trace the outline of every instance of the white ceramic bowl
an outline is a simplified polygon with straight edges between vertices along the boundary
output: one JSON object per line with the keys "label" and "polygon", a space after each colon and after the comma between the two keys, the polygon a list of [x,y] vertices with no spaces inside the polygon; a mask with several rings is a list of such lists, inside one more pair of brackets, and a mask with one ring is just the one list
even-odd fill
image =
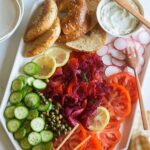
{"label": "white ceramic bowl", "polygon": [[[2,42],[9,38],[16,30],[18,27],[22,19],[24,11],[23,1],[21,0],[13,0],[13,5],[8,7],[13,7],[11,6],[15,7],[13,9],[15,16],[13,21],[14,21],[13,25],[9,27],[9,29],[4,33],[5,34],[0,37],[0,42]],[[10,1],[8,0],[7,0],[8,2]],[[3,30],[2,28],[1,30]]]}
{"label": "white ceramic bowl", "polygon": [[[108,33],[113,36],[118,37],[125,37],[133,34],[139,30],[141,28],[142,24],[143,23],[139,23],[139,25],[137,25],[137,27],[133,30],[135,31],[133,31],[128,34],[122,35],[117,35],[119,34],[116,35],[110,31],[108,30],[104,27],[102,22],[101,21],[100,13],[103,6],[109,2],[113,0],[101,0],[98,5],[96,15],[97,15],[97,19],[100,26]],[[141,14],[144,16],[144,10],[142,6],[138,0],[133,0],[138,7]]]}

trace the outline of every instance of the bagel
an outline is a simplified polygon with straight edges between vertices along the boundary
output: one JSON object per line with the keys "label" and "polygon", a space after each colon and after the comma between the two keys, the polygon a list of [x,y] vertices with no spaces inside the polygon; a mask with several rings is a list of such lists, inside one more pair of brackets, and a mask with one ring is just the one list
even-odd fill
{"label": "bagel", "polygon": [[49,30],[57,16],[58,9],[55,1],[53,0],[45,0],[44,2],[39,8],[35,14],[32,18],[28,26],[24,36],[24,40],[25,42],[29,42],[34,40],[42,34],[48,30]]}
{"label": "bagel", "polygon": [[58,7],[58,9],[62,11],[62,10],[67,9],[66,14],[67,12],[66,16],[62,17],[61,20],[61,27],[64,34],[69,34],[76,30],[83,25],[84,22],[86,17],[87,11],[87,9],[86,0],[66,0],[68,1],[64,0],[59,0],[57,1]]}
{"label": "bagel", "polygon": [[60,43],[64,43],[75,40],[79,38],[85,34],[87,33],[91,23],[89,16],[87,16],[85,21],[83,25],[81,26],[83,27],[79,27],[77,31],[73,31],[73,32],[69,34],[64,34],[62,32],[58,39],[59,44]]}
{"label": "bagel", "polygon": [[60,34],[61,31],[60,22],[59,18],[56,18],[53,24],[50,29],[43,34],[34,41],[26,44],[26,46],[24,56],[27,57],[32,57],[38,55],[42,53],[46,50],[53,45],[58,38]]}
{"label": "bagel", "polygon": [[71,48],[79,51],[87,51],[85,52],[95,51],[102,47],[105,44],[106,40],[106,32],[103,30],[98,26],[97,26],[89,33],[87,34],[89,35],[84,35],[78,39],[74,41],[70,42],[67,42],[66,45]]}

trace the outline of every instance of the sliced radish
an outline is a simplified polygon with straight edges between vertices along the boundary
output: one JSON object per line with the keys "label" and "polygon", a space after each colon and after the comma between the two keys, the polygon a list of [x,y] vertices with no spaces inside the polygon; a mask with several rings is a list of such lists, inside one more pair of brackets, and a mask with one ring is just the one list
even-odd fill
{"label": "sliced radish", "polygon": [[134,41],[134,43],[136,50],[137,55],[143,55],[145,51],[144,47],[138,42],[136,41]]}
{"label": "sliced radish", "polygon": [[136,67],[136,71],[139,75],[141,73],[142,69],[141,65],[139,65]]}
{"label": "sliced radish", "polygon": [[112,42],[117,38],[113,36],[112,36],[108,34],[107,35],[106,40],[106,44],[108,44]]}
{"label": "sliced radish", "polygon": [[122,71],[119,67],[113,66],[108,66],[105,71],[105,74],[107,77],[120,72]]}
{"label": "sliced radish", "polygon": [[141,66],[143,66],[145,61],[143,56],[141,55],[139,55],[138,58],[138,64]]}
{"label": "sliced radish", "polygon": [[102,58],[103,63],[106,65],[112,65],[112,63],[111,59],[112,59],[111,55],[104,55]]}
{"label": "sliced radish", "polygon": [[104,46],[97,51],[97,55],[102,56],[106,55],[108,51],[108,47],[106,46]]}
{"label": "sliced radish", "polygon": [[134,70],[133,69],[129,67],[125,67],[124,70],[124,72],[126,72],[134,76],[136,76],[134,74]]}
{"label": "sliced radish", "polygon": [[142,31],[144,32],[140,32],[138,38],[141,43],[145,45],[147,45],[150,41],[150,34],[146,31]]}
{"label": "sliced radish", "polygon": [[133,39],[137,41],[140,39],[138,38],[140,33],[146,30],[144,28],[140,28],[138,32],[135,32],[132,36]]}
{"label": "sliced radish", "polygon": [[114,59],[116,58],[112,58],[112,63],[117,66],[121,67],[125,65],[125,61]]}
{"label": "sliced radish", "polygon": [[114,47],[119,50],[123,50],[127,47],[127,43],[125,39],[121,38],[117,38],[114,42]]}
{"label": "sliced radish", "polygon": [[125,60],[125,54],[124,53],[119,51],[112,48],[110,48],[109,51],[112,56],[117,59],[121,60]]}

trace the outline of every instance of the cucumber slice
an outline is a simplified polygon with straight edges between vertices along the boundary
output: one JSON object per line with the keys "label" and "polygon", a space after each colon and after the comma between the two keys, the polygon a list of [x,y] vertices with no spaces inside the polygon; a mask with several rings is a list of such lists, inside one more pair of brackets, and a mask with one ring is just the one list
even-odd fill
{"label": "cucumber slice", "polygon": [[22,92],[14,92],[10,95],[9,99],[11,104],[16,104],[20,102],[21,102],[21,101],[23,98]]}
{"label": "cucumber slice", "polygon": [[41,143],[37,145],[32,148],[32,150],[45,150],[45,147],[43,143]]}
{"label": "cucumber slice", "polygon": [[20,145],[23,150],[27,150],[31,149],[31,146],[28,141],[28,138],[25,138],[20,141]]}
{"label": "cucumber slice", "polygon": [[34,88],[38,90],[42,90],[46,88],[47,84],[43,81],[39,79],[35,79],[37,80],[34,80],[33,85]]}
{"label": "cucumber slice", "polygon": [[17,79],[20,79],[24,84],[25,86],[27,83],[27,77],[23,75],[20,75],[20,77],[19,75]]}
{"label": "cucumber slice", "polygon": [[21,122],[20,121],[16,119],[11,119],[13,120],[9,120],[7,123],[7,128],[10,132],[14,133],[15,132],[20,128]]}
{"label": "cucumber slice", "polygon": [[24,106],[17,106],[14,111],[15,117],[20,120],[27,118],[27,117],[29,113],[28,109]]}
{"label": "cucumber slice", "polygon": [[26,129],[25,128],[21,128],[15,132],[14,135],[14,136],[16,140],[20,140],[24,138],[26,135]]}
{"label": "cucumber slice", "polygon": [[40,104],[40,98],[38,94],[34,93],[28,93],[25,97],[24,101],[27,107],[28,106],[30,108],[37,108]]}
{"label": "cucumber slice", "polygon": [[33,90],[33,88],[29,86],[27,86],[23,88],[22,93],[23,97],[27,96],[25,95],[32,92]]}
{"label": "cucumber slice", "polygon": [[39,133],[35,132],[31,132],[28,137],[28,141],[30,145],[31,144],[32,146],[39,145],[37,144],[41,143],[41,135]]}
{"label": "cucumber slice", "polygon": [[43,118],[39,117],[36,118],[31,121],[31,127],[35,132],[39,132],[43,130],[45,126],[45,122]]}
{"label": "cucumber slice", "polygon": [[30,77],[28,78],[27,79],[27,84],[30,86],[32,86],[35,79],[36,78]]}
{"label": "cucumber slice", "polygon": [[50,105],[53,105],[48,101],[47,100],[46,104],[41,104],[38,108],[39,111],[48,111],[50,109]]}
{"label": "cucumber slice", "polygon": [[13,106],[7,106],[4,112],[4,116],[8,119],[10,119],[14,118],[14,114],[15,106],[11,105]]}
{"label": "cucumber slice", "polygon": [[48,142],[52,140],[53,138],[53,132],[52,132],[48,130],[45,130],[41,131],[40,135],[41,133],[42,142]]}
{"label": "cucumber slice", "polygon": [[40,66],[37,64],[33,62],[30,62],[26,64],[23,68],[24,73],[30,76],[33,76],[39,73],[40,71]]}
{"label": "cucumber slice", "polygon": [[39,115],[39,111],[34,109],[35,110],[31,110],[30,109],[29,114],[27,118],[29,120],[31,120],[38,117]]}
{"label": "cucumber slice", "polygon": [[15,91],[19,91],[23,89],[24,85],[23,81],[19,79],[15,79],[12,83],[12,90]]}
{"label": "cucumber slice", "polygon": [[30,125],[30,121],[25,121],[23,125],[23,128],[27,129],[26,130],[26,132],[27,134],[31,132],[31,130],[32,130]]}
{"label": "cucumber slice", "polygon": [[45,144],[45,150],[52,150],[53,148],[53,143],[51,142],[49,142]]}

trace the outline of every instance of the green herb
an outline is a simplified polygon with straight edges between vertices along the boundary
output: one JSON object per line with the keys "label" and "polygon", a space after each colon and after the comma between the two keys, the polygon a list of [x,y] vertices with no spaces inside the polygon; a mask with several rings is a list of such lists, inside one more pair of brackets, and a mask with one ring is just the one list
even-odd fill
{"label": "green herb", "polygon": [[84,82],[88,82],[88,79],[86,73],[82,73],[82,79]]}

